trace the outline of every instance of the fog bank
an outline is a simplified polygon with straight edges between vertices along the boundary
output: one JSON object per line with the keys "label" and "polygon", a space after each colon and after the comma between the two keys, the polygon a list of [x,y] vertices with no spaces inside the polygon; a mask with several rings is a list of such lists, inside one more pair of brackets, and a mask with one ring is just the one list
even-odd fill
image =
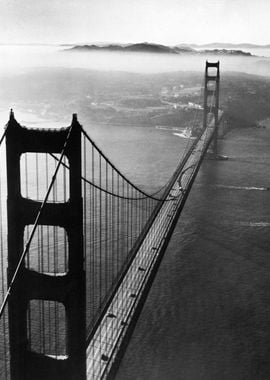
{"label": "fog bank", "polygon": [[139,53],[97,52],[71,52],[65,51],[65,47],[53,46],[0,46],[0,63],[1,75],[19,71],[27,68],[48,67],[82,68],[83,69],[107,71],[122,71],[142,73],[152,73],[180,71],[200,71],[204,70],[205,60],[214,61],[220,60],[222,71],[237,71],[260,75],[270,76],[270,51],[264,51],[264,57],[254,56],[250,57],[234,56],[225,56],[221,55],[215,56],[211,54],[195,56],[191,54],[187,55],[160,54],[150,53]]}

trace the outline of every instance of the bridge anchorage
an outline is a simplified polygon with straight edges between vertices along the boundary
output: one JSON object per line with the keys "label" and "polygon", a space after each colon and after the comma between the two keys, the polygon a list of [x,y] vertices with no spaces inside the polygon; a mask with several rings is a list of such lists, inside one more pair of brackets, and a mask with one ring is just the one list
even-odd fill
{"label": "bridge anchorage", "polygon": [[[5,132],[0,141],[6,140],[7,196],[7,216],[8,238],[6,242],[4,224],[1,218],[0,261],[2,277],[1,287],[2,303],[0,310],[0,331],[2,338],[0,345],[0,371],[1,379],[21,380],[52,379],[76,380],[113,378],[115,374],[174,229],[202,162],[210,147],[212,157],[218,157],[217,150],[218,127],[222,124],[223,113],[219,109],[219,63],[207,63],[205,77],[203,126],[188,146],[169,182],[158,191],[152,194],[144,192],[127,179],[110,161],[98,147],[79,123],[75,114],[70,127],[56,130],[27,129],[17,122],[12,111]],[[216,75],[209,75],[209,69],[216,69]],[[8,269],[4,258],[7,253]],[[6,281],[4,274],[5,269],[8,273]]]}

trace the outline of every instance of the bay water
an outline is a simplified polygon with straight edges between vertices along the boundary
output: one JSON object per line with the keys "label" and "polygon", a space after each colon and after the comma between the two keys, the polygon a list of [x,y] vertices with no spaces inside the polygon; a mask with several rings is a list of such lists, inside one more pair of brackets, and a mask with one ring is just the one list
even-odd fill
{"label": "bay water", "polygon": [[117,379],[156,380],[180,379],[187,380],[270,379],[270,330],[269,323],[270,315],[269,276],[270,264],[269,250],[270,244],[270,153],[269,148],[270,128],[250,128],[230,131],[224,140],[219,141],[219,151],[230,158],[226,161],[205,161],[200,170],[166,253],[134,332],[119,370]]}

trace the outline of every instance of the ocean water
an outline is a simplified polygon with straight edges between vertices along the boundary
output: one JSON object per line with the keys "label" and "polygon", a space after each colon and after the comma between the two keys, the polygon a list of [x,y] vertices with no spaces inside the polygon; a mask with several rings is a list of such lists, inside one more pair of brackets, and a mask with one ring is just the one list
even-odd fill
{"label": "ocean water", "polygon": [[270,298],[269,294],[270,280],[270,257],[269,253],[270,241],[270,176],[270,153],[269,149],[270,129],[233,129],[219,144],[220,153],[230,156],[228,161],[204,161],[183,212],[180,218],[164,258],[119,369],[117,380],[211,380],[217,379],[225,380],[270,379]]}

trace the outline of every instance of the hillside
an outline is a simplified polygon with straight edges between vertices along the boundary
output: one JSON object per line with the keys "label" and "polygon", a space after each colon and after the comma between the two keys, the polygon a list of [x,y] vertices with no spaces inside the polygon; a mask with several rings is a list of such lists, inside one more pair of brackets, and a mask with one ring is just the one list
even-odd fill
{"label": "hillside", "polygon": [[[202,73],[196,72],[177,72],[158,74],[138,74],[123,72],[102,72],[78,69],[36,69],[0,78],[0,100],[4,111],[12,107],[27,112],[52,120],[69,121],[72,112],[78,113],[80,119],[95,123],[114,125],[139,125],[144,127],[161,125],[177,127],[185,127],[190,120],[194,120],[194,115],[202,112],[202,100],[201,93]],[[221,77],[221,88],[220,105],[232,127],[256,126],[259,121],[270,117],[270,80],[264,77],[240,73],[224,73]]]}
{"label": "hillside", "polygon": [[250,56],[253,54],[241,50],[227,49],[200,50],[196,50],[188,46],[169,46],[158,44],[150,43],[142,42],[144,43],[128,44],[105,44],[99,45],[95,44],[85,45],[76,45],[70,48],[65,49],[64,51],[69,52],[119,52],[126,53],[124,52],[147,53],[169,54],[190,55],[201,55],[208,54],[227,56]]}

